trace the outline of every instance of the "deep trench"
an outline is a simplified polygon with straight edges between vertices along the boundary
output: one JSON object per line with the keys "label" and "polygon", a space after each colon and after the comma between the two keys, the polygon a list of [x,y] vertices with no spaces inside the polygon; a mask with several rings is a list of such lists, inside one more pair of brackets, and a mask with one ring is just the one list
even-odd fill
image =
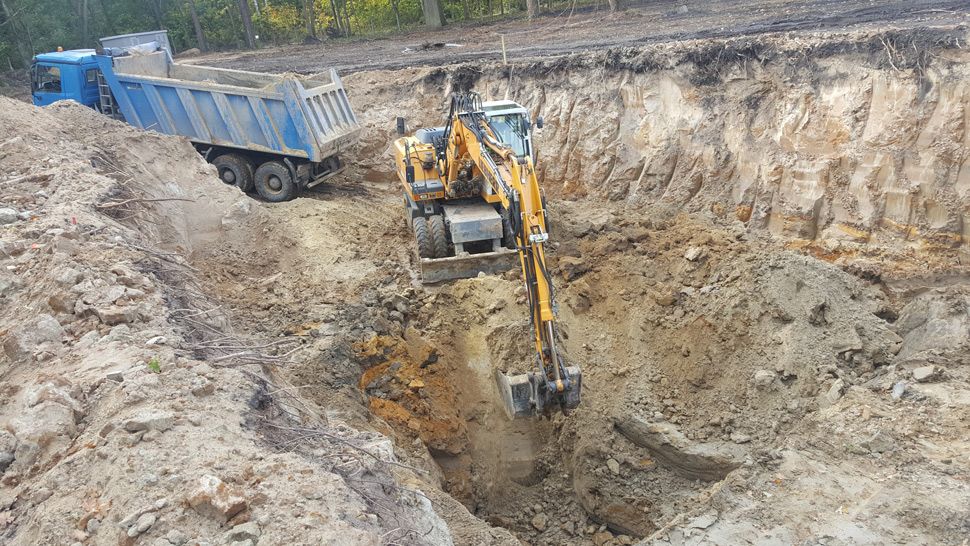
{"label": "deep trench", "polygon": [[[924,31],[821,43],[767,38],[653,50],[609,51],[528,63],[511,81],[506,68],[484,64],[389,73],[357,72],[344,79],[365,130],[350,160],[348,184],[315,196],[324,201],[360,197],[379,200],[361,216],[372,231],[341,232],[346,241],[391,237],[400,252],[373,258],[411,272],[397,277],[400,286],[418,286],[387,153],[395,115],[408,111],[412,127],[440,125],[448,91],[473,89],[490,98],[508,96],[544,116],[547,127],[538,139],[541,182],[551,199],[554,250],[551,254],[568,354],[584,366],[584,405],[572,416],[509,422],[499,408],[491,372],[509,360],[527,362],[529,332],[524,305],[514,296],[520,280],[513,274],[422,288],[420,294],[437,296],[437,303],[403,320],[420,330],[421,343],[399,337],[392,344],[436,346],[436,359],[417,358],[412,371],[431,388],[449,385],[443,395],[401,385],[420,404],[438,404],[447,415],[439,432],[423,437],[405,415],[375,410],[374,386],[402,356],[359,359],[355,377],[329,378],[360,390],[377,420],[385,422],[404,448],[419,437],[443,475],[439,485],[477,516],[531,544],[588,544],[597,542],[641,539],[707,502],[707,494],[739,464],[728,452],[705,453],[703,449],[771,449],[792,428],[790,398],[775,397],[745,409],[727,401],[757,371],[742,357],[748,344],[769,352],[762,366],[774,367],[767,338],[794,320],[765,302],[766,325],[723,326],[690,305],[692,295],[725,278],[750,282],[749,290],[761,289],[758,262],[779,260],[773,252],[787,247],[841,266],[848,276],[788,257],[782,267],[832,283],[859,283],[857,291],[881,286],[880,266],[905,273],[906,261],[873,267],[850,260],[876,250],[890,253],[916,247],[934,265],[966,259],[970,221],[961,206],[970,191],[970,171],[963,120],[970,98],[960,90],[969,77],[965,54],[947,31]],[[877,308],[858,315],[885,327],[898,312],[898,306],[876,304],[879,294],[868,293],[852,306]],[[813,370],[784,370],[778,383],[791,391],[809,391]],[[885,40],[917,55],[887,58]],[[861,374],[878,373],[878,349],[865,348],[877,362]],[[366,307],[346,307],[348,317],[366,316]],[[358,181],[370,185],[362,195],[349,188]],[[666,435],[673,447],[656,444],[657,434]],[[292,301],[291,311],[298,316],[305,301]],[[804,291],[826,295],[824,283]],[[483,313],[500,299],[503,306]]]}
{"label": "deep trench", "polygon": [[[385,118],[391,112],[409,112],[414,127],[439,125],[442,90],[476,90],[488,98],[507,96],[545,116],[547,128],[538,139],[542,182],[550,196],[575,203],[563,210],[575,215],[587,201],[617,212],[613,219],[629,211],[645,225],[668,222],[684,211],[719,225],[786,243],[828,261],[865,252],[869,245],[900,249],[914,245],[947,258],[967,253],[970,219],[958,204],[970,193],[970,166],[964,146],[963,111],[970,111],[969,99],[958,90],[968,76],[956,32],[924,30],[907,33],[884,33],[860,39],[812,43],[767,39],[746,39],[670,49],[615,51],[533,62],[511,78],[508,69],[487,65],[468,65],[414,72],[375,86],[387,74],[354,73],[347,85],[369,88],[358,101],[370,130],[360,149],[360,176],[367,180],[393,180],[381,150],[390,136]],[[510,529],[525,541],[587,544],[604,526],[615,534],[641,538],[699,504],[694,499],[736,467],[706,460],[690,460],[690,454],[637,445],[640,424],[578,416],[605,428],[610,445],[653,461],[644,469],[662,477],[638,482],[636,465],[620,460],[632,489],[613,483],[613,460],[583,438],[584,426],[563,420],[508,423],[496,409],[490,375],[496,355],[486,339],[464,337],[451,345],[452,381],[460,385],[461,417],[468,422],[468,447],[459,454],[431,447],[431,453],[448,478],[445,487],[477,516]],[[572,217],[554,240],[571,248],[590,235]],[[596,407],[613,392],[594,375],[584,405]],[[880,278],[869,268],[849,265],[846,269],[867,285],[879,286]],[[680,422],[686,426],[701,417],[717,422],[736,418],[708,408]],[[565,304],[564,325],[577,331],[586,319]],[[729,424],[724,437],[743,442],[742,426]],[[565,298],[584,298],[573,279],[566,282]],[[749,342],[740,335],[717,342],[725,348]],[[620,328],[604,323],[595,329],[624,336]],[[896,314],[886,307],[876,313],[879,320]],[[575,339],[568,344],[579,354],[586,345]],[[415,90],[407,97],[393,91],[400,86]],[[591,353],[606,360],[613,356],[606,350]],[[795,375],[782,377],[783,384],[792,387]],[[542,533],[560,523],[561,534]],[[772,429],[783,436],[786,424]]]}

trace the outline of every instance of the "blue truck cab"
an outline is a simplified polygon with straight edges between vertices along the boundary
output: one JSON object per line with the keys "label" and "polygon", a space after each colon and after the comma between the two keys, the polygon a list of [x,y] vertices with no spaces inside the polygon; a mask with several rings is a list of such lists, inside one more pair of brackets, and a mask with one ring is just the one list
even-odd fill
{"label": "blue truck cab", "polygon": [[96,109],[99,104],[98,71],[95,49],[81,49],[46,53],[35,56],[31,68],[32,100],[34,105],[45,106],[60,100],[71,100]]}

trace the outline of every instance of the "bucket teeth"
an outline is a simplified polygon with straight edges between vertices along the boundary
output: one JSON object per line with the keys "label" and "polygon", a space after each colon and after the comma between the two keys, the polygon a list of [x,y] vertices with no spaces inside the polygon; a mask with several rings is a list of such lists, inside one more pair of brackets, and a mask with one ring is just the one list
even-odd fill
{"label": "bucket teeth", "polygon": [[496,381],[503,402],[503,406],[509,418],[513,419],[533,416],[552,412],[558,408],[564,411],[576,408],[580,402],[582,375],[579,367],[566,367],[566,376],[569,380],[569,388],[561,393],[550,392],[545,386],[545,382],[540,374],[533,372],[522,374],[508,375],[499,371],[495,371]]}

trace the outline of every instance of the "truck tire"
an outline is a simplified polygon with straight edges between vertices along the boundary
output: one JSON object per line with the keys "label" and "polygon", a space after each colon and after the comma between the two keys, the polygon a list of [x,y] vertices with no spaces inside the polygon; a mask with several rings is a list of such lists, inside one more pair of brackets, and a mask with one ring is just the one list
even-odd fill
{"label": "truck tire", "polygon": [[299,194],[299,189],[288,168],[279,161],[269,161],[259,166],[255,173],[255,188],[259,195],[269,202],[282,202],[294,199]]}
{"label": "truck tire", "polygon": [[417,245],[420,258],[435,258],[432,238],[429,232],[427,220],[423,217],[415,217],[412,221],[412,227]]}
{"label": "truck tire", "polygon": [[429,230],[433,249],[434,258],[444,258],[448,256],[448,248],[446,227],[443,217],[439,215],[432,215],[427,220]]}
{"label": "truck tire", "polygon": [[212,163],[217,168],[220,178],[224,183],[235,186],[247,193],[252,191],[254,186],[254,177],[253,166],[247,159],[235,154],[226,154],[216,158]]}

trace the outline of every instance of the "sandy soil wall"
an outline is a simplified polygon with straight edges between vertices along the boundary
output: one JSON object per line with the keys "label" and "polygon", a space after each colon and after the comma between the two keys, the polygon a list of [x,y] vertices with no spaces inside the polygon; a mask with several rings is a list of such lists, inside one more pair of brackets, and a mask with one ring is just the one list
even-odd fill
{"label": "sandy soil wall", "polygon": [[612,50],[512,66],[438,68],[356,74],[347,78],[353,101],[367,128],[357,162],[369,178],[393,180],[387,144],[392,138],[395,115],[406,116],[412,128],[442,123],[449,94],[453,89],[473,89],[492,99],[512,98],[544,116],[547,126],[538,138],[544,186],[559,197],[589,197],[647,205],[661,215],[680,211],[705,212],[726,222],[741,221],[751,230],[832,245],[857,243],[915,247],[930,250],[970,248],[970,168],[966,122],[970,103],[965,30],[923,30],[809,39],[799,37],[740,39]]}

